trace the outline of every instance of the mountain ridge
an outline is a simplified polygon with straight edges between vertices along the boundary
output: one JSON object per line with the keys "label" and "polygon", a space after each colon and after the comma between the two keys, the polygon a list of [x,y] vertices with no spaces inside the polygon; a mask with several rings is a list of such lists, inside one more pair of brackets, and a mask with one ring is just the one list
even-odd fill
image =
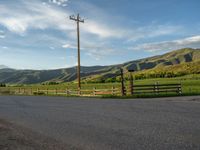
{"label": "mountain ridge", "polygon": [[[119,68],[121,67],[125,70],[134,69],[136,74],[149,74],[156,71],[158,75],[159,70],[165,72],[169,71],[170,67],[172,67],[171,70],[174,70],[172,66],[180,65],[183,69],[186,64],[193,63],[200,66],[199,57],[200,59],[200,49],[185,48],[183,49],[177,50],[164,54],[137,60],[131,61],[121,64],[106,66],[93,66],[89,67],[81,66],[81,73],[82,81],[94,81],[105,80],[116,77],[119,73]],[[10,69],[6,68],[0,69],[0,83],[23,84],[30,84],[48,82],[65,82],[74,81],[76,78],[76,67],[70,67],[72,68],[67,68],[51,70],[20,70]],[[195,69],[198,74],[200,67],[196,67]],[[161,70],[167,67],[168,67],[168,70]],[[196,73],[193,70],[192,73]]]}
{"label": "mountain ridge", "polygon": [[4,69],[9,68],[8,66],[4,65],[0,65],[0,69]]}

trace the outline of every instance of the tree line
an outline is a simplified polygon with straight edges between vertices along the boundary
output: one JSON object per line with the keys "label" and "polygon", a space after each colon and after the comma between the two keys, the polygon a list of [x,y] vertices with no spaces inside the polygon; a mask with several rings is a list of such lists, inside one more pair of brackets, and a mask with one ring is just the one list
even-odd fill
{"label": "tree line", "polygon": [[6,84],[4,83],[0,83],[0,87],[6,87]]}
{"label": "tree line", "polygon": [[[189,74],[186,72],[176,72],[176,73],[172,71],[170,72],[163,72],[147,73],[141,73],[133,74],[134,81],[135,80],[149,79],[156,78],[170,78],[179,77]],[[109,78],[101,77],[97,79],[93,80],[85,81],[88,83],[110,83],[121,82],[121,80],[120,76],[116,76],[118,77]],[[125,81],[129,81],[129,75],[126,75],[124,78]]]}

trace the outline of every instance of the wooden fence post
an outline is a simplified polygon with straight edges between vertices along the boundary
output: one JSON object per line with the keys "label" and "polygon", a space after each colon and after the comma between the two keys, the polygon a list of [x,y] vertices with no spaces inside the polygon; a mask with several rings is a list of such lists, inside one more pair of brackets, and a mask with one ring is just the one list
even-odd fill
{"label": "wooden fence post", "polygon": [[78,91],[78,96],[81,96],[82,92],[81,93],[81,88],[79,88]]}
{"label": "wooden fence post", "polygon": [[66,95],[68,96],[69,95],[68,92],[68,88],[66,88]]}
{"label": "wooden fence post", "polygon": [[112,86],[112,95],[115,95],[115,88],[116,87]]}
{"label": "wooden fence post", "polygon": [[155,82],[154,87],[154,93],[158,94],[158,82]]}
{"label": "wooden fence post", "polygon": [[94,87],[93,90],[93,95],[96,96],[96,87]]}
{"label": "wooden fence post", "polygon": [[132,97],[133,93],[133,77],[131,71],[130,74],[130,86],[129,84],[130,88],[129,86],[130,90],[130,94]]}
{"label": "wooden fence post", "polygon": [[158,95],[160,90],[158,85],[159,85],[158,81],[156,84],[157,89],[157,93]]}
{"label": "wooden fence post", "polygon": [[181,83],[178,87],[178,94],[182,94],[182,88]]}

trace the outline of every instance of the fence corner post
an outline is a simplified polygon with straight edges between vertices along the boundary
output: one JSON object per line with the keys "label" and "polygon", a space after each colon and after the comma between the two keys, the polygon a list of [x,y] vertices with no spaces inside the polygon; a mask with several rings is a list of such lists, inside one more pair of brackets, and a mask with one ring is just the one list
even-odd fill
{"label": "fence corner post", "polygon": [[66,88],[66,95],[68,96],[69,95],[68,92],[68,88]]}
{"label": "fence corner post", "polygon": [[155,82],[154,89],[154,93],[155,91],[156,95],[159,93],[158,84],[158,82]]}

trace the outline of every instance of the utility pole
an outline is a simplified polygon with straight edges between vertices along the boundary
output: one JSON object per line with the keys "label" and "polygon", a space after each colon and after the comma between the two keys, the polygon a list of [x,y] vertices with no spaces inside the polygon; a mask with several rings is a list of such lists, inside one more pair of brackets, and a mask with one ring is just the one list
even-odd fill
{"label": "utility pole", "polygon": [[79,96],[81,94],[80,89],[81,91],[81,81],[80,68],[81,64],[80,66],[80,32],[79,25],[80,21],[82,23],[84,23],[84,19],[81,19],[79,13],[77,16],[73,16],[75,15],[70,16],[70,20],[72,20],[76,22],[77,22],[77,39],[78,53],[78,59],[77,74],[78,84],[78,88]]}

